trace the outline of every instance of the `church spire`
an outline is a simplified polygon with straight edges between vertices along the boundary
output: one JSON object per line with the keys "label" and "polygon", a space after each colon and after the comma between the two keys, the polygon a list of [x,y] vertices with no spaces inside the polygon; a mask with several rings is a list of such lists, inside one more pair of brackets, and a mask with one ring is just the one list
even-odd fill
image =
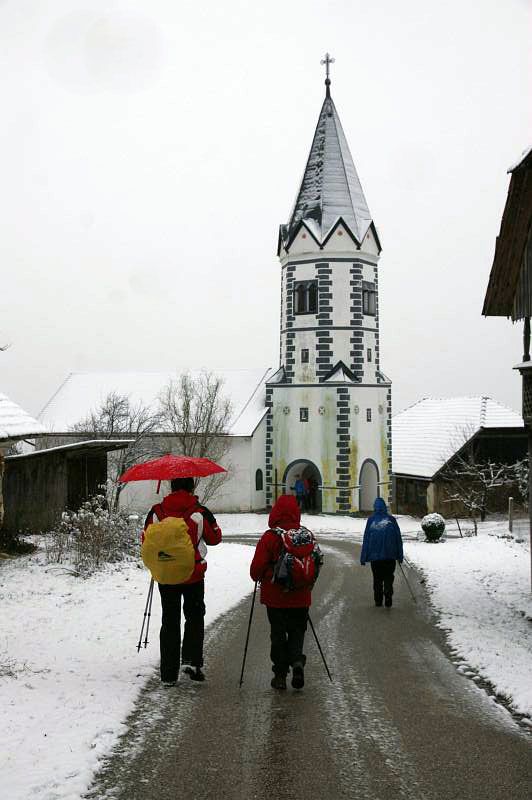
{"label": "church spire", "polygon": [[330,66],[335,60],[327,52],[321,62],[326,71],[326,94],[321,110],[304,174],[288,224],[280,227],[281,240],[285,247],[289,247],[302,222],[306,225],[321,245],[340,218],[360,245],[372,223],[372,219],[338,114],[330,93]]}

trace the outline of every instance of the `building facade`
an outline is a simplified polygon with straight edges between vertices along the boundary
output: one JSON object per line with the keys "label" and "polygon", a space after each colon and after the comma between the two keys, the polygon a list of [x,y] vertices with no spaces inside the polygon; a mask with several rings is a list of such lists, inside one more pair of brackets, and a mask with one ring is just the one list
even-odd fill
{"label": "building facade", "polygon": [[281,270],[280,369],[267,383],[266,498],[270,505],[280,493],[291,491],[298,477],[309,480],[316,489],[315,510],[344,513],[370,510],[378,494],[390,500],[391,450],[391,383],[381,371],[379,333],[378,268],[380,243],[330,91],[330,81],[327,76],[326,91],[302,182],[288,224],[280,226],[278,248]]}
{"label": "building facade", "polygon": [[[379,495],[390,501],[391,481],[391,384],[381,370],[379,331],[379,290],[378,265],[381,246],[331,94],[327,75],[326,92],[305,171],[288,223],[280,227],[278,245],[281,273],[280,357],[278,369],[224,370],[220,375],[224,395],[231,403],[234,414],[227,431],[228,448],[222,462],[230,472],[218,495],[209,502],[216,511],[249,511],[270,507],[280,493],[293,491],[297,477],[308,480],[312,510],[333,513],[368,512]],[[49,432],[39,446],[65,445],[79,438],[79,423],[113,392],[156,412],[161,389],[179,377],[175,370],[168,373],[75,373],[69,376],[47,404],[40,417]],[[143,510],[158,499],[153,485],[129,486],[120,499],[133,510]],[[168,440],[168,450],[179,453],[179,442]],[[154,436],[165,437],[164,428]]]}

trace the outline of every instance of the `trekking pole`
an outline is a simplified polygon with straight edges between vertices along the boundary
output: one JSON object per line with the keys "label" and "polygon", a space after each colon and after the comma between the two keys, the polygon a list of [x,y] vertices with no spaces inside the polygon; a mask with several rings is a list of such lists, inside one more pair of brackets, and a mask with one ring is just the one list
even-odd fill
{"label": "trekking pole", "polygon": [[398,562],[401,570],[401,572],[410,592],[413,600],[417,605],[417,600],[409,582],[404,571],[402,564]]}
{"label": "trekking pole", "polygon": [[323,652],[321,647],[316,633],[311,619],[308,613],[308,620],[317,645],[325,667],[327,673],[330,681],[333,682],[333,680],[325,659]]}
{"label": "trekking pole", "polygon": [[151,612],[151,599],[153,591],[153,584],[154,582],[152,578],[149,587],[146,602],[141,630],[137,647],[137,652],[139,652],[141,647],[143,632],[144,634],[144,629],[148,612],[148,608],[150,605],[150,614]]}
{"label": "trekking pole", "polygon": [[251,626],[257,588],[257,582],[255,582],[250,614],[244,652],[241,672],[240,676],[239,689],[243,683],[243,678],[246,659]]}
{"label": "trekking pole", "polygon": [[148,611],[147,618],[146,632],[144,642],[144,648],[146,648],[148,643],[148,635],[150,623],[152,605],[153,595],[154,584],[154,580],[152,579],[150,587],[150,591]]}

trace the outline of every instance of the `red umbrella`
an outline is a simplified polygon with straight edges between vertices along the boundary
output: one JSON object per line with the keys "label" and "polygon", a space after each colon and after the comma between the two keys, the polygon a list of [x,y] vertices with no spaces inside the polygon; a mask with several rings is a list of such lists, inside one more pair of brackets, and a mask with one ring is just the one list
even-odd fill
{"label": "red umbrella", "polygon": [[209,475],[226,471],[224,468],[207,458],[169,455],[133,466],[120,476],[119,482],[127,482],[145,480],[170,480],[175,478],[196,477],[204,477]]}

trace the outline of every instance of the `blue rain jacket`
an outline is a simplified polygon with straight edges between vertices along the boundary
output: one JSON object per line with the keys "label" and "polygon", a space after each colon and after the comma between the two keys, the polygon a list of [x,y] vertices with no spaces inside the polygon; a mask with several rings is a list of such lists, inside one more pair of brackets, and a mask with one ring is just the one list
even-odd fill
{"label": "blue rain jacket", "polygon": [[403,563],[403,548],[402,539],[398,523],[394,517],[388,513],[386,504],[382,498],[376,498],[374,505],[374,514],[369,517],[365,529],[360,559],[362,566],[367,562],[389,559],[393,559]]}

